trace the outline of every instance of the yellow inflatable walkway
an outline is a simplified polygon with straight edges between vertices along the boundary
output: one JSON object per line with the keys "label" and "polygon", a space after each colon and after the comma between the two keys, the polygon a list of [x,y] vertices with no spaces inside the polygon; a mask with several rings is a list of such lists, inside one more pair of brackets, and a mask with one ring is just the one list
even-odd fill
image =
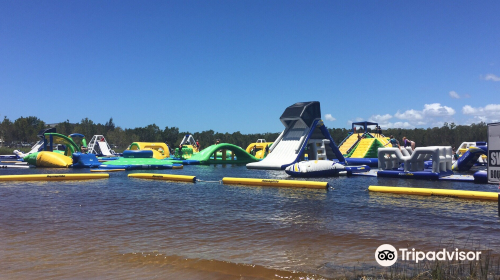
{"label": "yellow inflatable walkway", "polygon": [[377,140],[384,145],[387,145],[385,144],[389,143],[389,139],[391,138],[388,137],[376,137]]}
{"label": "yellow inflatable walkway", "polygon": [[428,196],[443,196],[457,198],[488,200],[498,201],[498,194],[493,192],[466,191],[461,190],[439,189],[417,188],[397,187],[375,186],[369,186],[368,190],[372,192],[379,192],[399,194],[417,195]]}
{"label": "yellow inflatable walkway", "polygon": [[66,174],[42,174],[20,175],[4,175],[0,176],[0,181],[54,181],[75,180],[79,180],[100,179],[109,178],[109,174],[101,174],[79,173],[70,173]]}
{"label": "yellow inflatable walkway", "polygon": [[356,148],[350,157],[353,158],[377,158],[378,156],[378,149],[379,147],[383,147],[387,142],[388,144],[388,138],[384,137],[379,137],[381,138],[369,138],[361,139],[361,140]]}
{"label": "yellow inflatable walkway", "polygon": [[329,186],[328,182],[305,181],[293,180],[286,180],[266,179],[246,178],[242,178],[224,177],[222,180],[223,184],[236,185],[262,186],[283,187],[291,187],[306,188],[323,189],[327,189]]}
{"label": "yellow inflatable walkway", "polygon": [[353,154],[352,153],[351,158],[365,158],[365,157],[367,153],[370,149],[376,140],[375,138],[368,138],[364,139],[361,139],[361,140]]}
{"label": "yellow inflatable walkway", "polygon": [[350,137],[345,140],[343,144],[339,147],[340,152],[344,155],[348,153],[347,152],[358,140],[358,133],[353,133]]}

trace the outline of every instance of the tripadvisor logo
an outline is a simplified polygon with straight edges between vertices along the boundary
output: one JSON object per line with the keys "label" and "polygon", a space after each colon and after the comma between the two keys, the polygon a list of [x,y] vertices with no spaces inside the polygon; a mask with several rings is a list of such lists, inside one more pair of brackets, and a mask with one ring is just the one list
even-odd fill
{"label": "tripadvisor logo", "polygon": [[393,246],[389,244],[383,244],[376,249],[375,254],[375,258],[378,264],[385,267],[392,266],[398,259],[398,251],[400,252],[401,260],[404,261],[412,261],[416,263],[427,260],[428,261],[442,261],[446,260],[451,261],[466,261],[464,260],[473,261],[477,261],[480,259],[481,251],[462,251],[457,248],[457,249],[449,251],[446,248],[438,251],[427,251],[427,252],[415,250],[415,248],[409,249],[405,248],[401,248],[398,250]]}
{"label": "tripadvisor logo", "polygon": [[378,264],[385,267],[392,266],[397,260],[397,252],[396,248],[389,244],[384,244],[379,246],[375,252],[375,258]]}

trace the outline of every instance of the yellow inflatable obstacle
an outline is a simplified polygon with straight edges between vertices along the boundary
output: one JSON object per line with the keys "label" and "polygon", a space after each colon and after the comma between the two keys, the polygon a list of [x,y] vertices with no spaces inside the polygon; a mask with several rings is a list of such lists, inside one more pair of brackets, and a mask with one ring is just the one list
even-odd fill
{"label": "yellow inflatable obstacle", "polygon": [[162,180],[176,181],[189,182],[195,182],[196,180],[196,176],[176,175],[167,174],[149,173],[132,173],[134,174],[129,174],[128,177],[135,178],[145,179]]}
{"label": "yellow inflatable obstacle", "polygon": [[73,164],[73,161],[71,157],[60,154],[56,152],[44,151],[34,153],[27,156],[22,159],[26,162],[37,167],[61,168],[66,168]]}
{"label": "yellow inflatable obstacle", "polygon": [[169,157],[170,155],[169,149],[167,145],[165,143],[157,142],[135,142],[130,145],[128,149],[131,150],[153,150],[153,158],[159,159],[163,159]]}
{"label": "yellow inflatable obstacle", "polygon": [[457,198],[475,199],[488,200],[498,201],[498,194],[493,192],[466,191],[461,190],[439,189],[417,188],[398,187],[376,186],[369,186],[368,190],[374,192],[379,192],[401,194],[415,195],[430,196],[443,196]]}
{"label": "yellow inflatable obstacle", "polygon": [[109,174],[101,174],[79,173],[74,173],[70,174],[41,174],[19,175],[4,175],[0,176],[0,181],[54,181],[75,180],[79,180],[100,179],[109,178]]}
{"label": "yellow inflatable obstacle", "polygon": [[265,158],[268,155],[265,153],[266,147],[267,146],[271,147],[270,146],[274,143],[272,142],[265,142],[265,140],[263,139],[258,139],[264,141],[253,143],[252,143],[246,148],[246,152],[255,156],[256,158],[261,159]]}
{"label": "yellow inflatable obstacle", "polygon": [[222,184],[239,185],[266,186],[281,187],[292,187],[307,188],[324,189],[328,188],[328,182],[301,181],[297,180],[286,180],[264,179],[240,178],[223,177]]}

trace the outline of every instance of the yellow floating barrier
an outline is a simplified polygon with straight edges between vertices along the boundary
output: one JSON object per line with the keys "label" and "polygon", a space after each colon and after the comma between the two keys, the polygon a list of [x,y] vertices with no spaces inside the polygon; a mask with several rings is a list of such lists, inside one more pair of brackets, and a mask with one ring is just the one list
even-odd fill
{"label": "yellow floating barrier", "polygon": [[132,173],[134,174],[129,174],[128,177],[144,179],[163,180],[175,181],[190,182],[195,182],[197,176],[177,175],[166,174],[150,173]]}
{"label": "yellow floating barrier", "polygon": [[294,180],[286,180],[266,179],[240,178],[224,177],[222,180],[223,184],[240,185],[262,186],[285,187],[313,188],[318,189],[325,189],[329,186],[327,182],[304,181]]}
{"label": "yellow floating barrier", "polygon": [[100,179],[109,178],[109,174],[101,174],[79,173],[68,174],[42,174],[20,175],[0,175],[0,181],[54,181],[75,180],[79,180]]}
{"label": "yellow floating barrier", "polygon": [[473,199],[488,200],[498,201],[498,194],[494,192],[467,191],[461,190],[439,189],[417,188],[398,187],[376,186],[369,186],[368,190],[374,192],[379,192],[401,194],[417,195],[430,196],[441,196],[457,198]]}
{"label": "yellow floating barrier", "polygon": [[127,169],[91,169],[90,172],[111,172],[124,171]]}

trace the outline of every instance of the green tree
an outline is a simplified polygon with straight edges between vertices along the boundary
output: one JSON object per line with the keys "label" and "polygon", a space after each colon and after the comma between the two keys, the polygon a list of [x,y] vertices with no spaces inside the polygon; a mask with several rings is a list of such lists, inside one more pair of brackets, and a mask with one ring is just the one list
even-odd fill
{"label": "green tree", "polygon": [[21,117],[15,120],[13,125],[14,129],[14,136],[15,140],[25,142],[33,142],[37,140],[37,133],[45,127],[45,123],[38,118],[33,116],[25,117]]}
{"label": "green tree", "polygon": [[92,136],[97,134],[97,125],[91,120],[87,118],[85,118],[81,120],[81,122],[76,125],[74,129],[76,130],[70,133],[80,133],[84,135],[89,138],[93,137]]}
{"label": "green tree", "polygon": [[1,124],[0,125],[0,138],[2,138],[5,142],[5,144],[10,144],[14,139],[13,131],[14,131],[13,123],[6,117],[8,116],[4,116],[4,118]]}
{"label": "green tree", "polygon": [[167,143],[171,148],[175,148],[178,143],[176,143],[177,140],[179,136],[179,128],[175,127],[170,127],[170,129],[167,125],[163,131],[162,136],[162,141]]}
{"label": "green tree", "polygon": [[64,122],[60,123],[56,125],[56,132],[64,135],[68,135],[75,132],[75,125],[70,123],[68,119]]}
{"label": "green tree", "polygon": [[113,131],[115,129],[115,125],[113,121],[113,120],[112,116],[109,121],[105,123],[104,127],[105,125],[106,134],[109,131]]}

